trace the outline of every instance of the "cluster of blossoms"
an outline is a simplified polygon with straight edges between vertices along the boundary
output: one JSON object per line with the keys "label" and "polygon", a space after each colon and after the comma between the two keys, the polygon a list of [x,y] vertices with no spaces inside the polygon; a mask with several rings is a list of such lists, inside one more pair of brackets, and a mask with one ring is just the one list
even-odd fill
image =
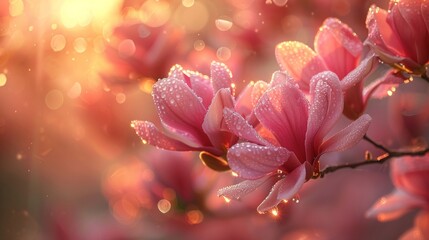
{"label": "cluster of blossoms", "polygon": [[[366,23],[369,33],[365,41],[361,41],[351,28],[337,19],[330,18],[325,21],[317,33],[314,42],[314,50],[300,42],[284,42],[277,45],[274,53],[280,68],[273,75],[269,83],[263,81],[251,82],[237,95],[232,74],[225,64],[217,62],[211,63],[210,76],[183,69],[179,64],[172,68],[167,78],[161,79],[153,86],[152,94],[162,126],[162,131],[152,123],[145,121],[133,121],[132,126],[144,142],[163,149],[178,151],[199,151],[201,160],[209,167],[218,171],[232,171],[245,181],[219,189],[218,194],[230,199],[239,199],[264,185],[271,189],[256,210],[263,212],[270,211],[283,201],[287,201],[296,195],[306,181],[324,175],[324,169],[320,169],[320,159],[323,154],[345,150],[356,144],[365,136],[372,118],[364,113],[369,98],[386,95],[386,89],[392,89],[415,76],[429,82],[429,0],[391,0],[388,11],[372,6],[369,10]],[[398,190],[380,201],[367,214],[385,219],[398,216],[413,206],[425,209],[419,216],[421,226],[428,223],[429,189],[428,157],[425,150],[417,158],[415,154],[399,158],[407,154],[398,154],[392,166],[392,178]],[[351,119],[351,124],[336,132],[332,132],[342,114]],[[427,229],[418,232],[422,236],[429,236]]]}

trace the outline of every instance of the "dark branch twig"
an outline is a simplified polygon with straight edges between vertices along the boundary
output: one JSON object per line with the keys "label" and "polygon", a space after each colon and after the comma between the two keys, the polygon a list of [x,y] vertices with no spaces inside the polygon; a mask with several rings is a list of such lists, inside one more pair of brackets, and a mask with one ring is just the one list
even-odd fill
{"label": "dark branch twig", "polygon": [[323,178],[325,174],[331,173],[341,169],[348,168],[353,169],[365,165],[378,164],[382,164],[388,160],[392,158],[400,157],[405,156],[422,156],[429,152],[429,147],[422,150],[416,151],[392,151],[380,144],[371,139],[366,135],[362,138],[364,139],[376,147],[384,151],[386,153],[381,155],[375,159],[371,158],[367,160],[360,162],[341,165],[328,167],[316,174],[312,178],[312,179]]}

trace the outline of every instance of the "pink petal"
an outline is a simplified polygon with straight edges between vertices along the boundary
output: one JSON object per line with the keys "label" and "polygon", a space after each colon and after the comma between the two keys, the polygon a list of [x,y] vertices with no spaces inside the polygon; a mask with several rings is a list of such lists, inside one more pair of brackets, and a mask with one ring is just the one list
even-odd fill
{"label": "pink petal", "polygon": [[208,77],[204,75],[197,73],[193,72],[191,73],[190,74],[190,85],[192,90],[194,91],[196,95],[202,99],[202,104],[203,102],[204,107],[208,108],[208,107],[211,103],[214,95],[214,91],[212,86]]}
{"label": "pink petal", "polygon": [[387,15],[387,20],[396,32],[398,36],[401,40],[405,49],[408,57],[422,65],[426,63],[429,58],[428,35],[427,29],[422,16],[421,7],[422,1],[410,0],[403,0],[396,3],[390,10],[391,12]]}
{"label": "pink petal", "polygon": [[229,108],[225,108],[223,112],[224,114],[225,122],[230,132],[235,135],[244,140],[262,145],[271,145],[271,144],[261,137],[253,127],[238,113]]}
{"label": "pink petal", "polygon": [[172,66],[168,74],[168,78],[173,78],[181,80],[185,82],[185,76],[184,71],[185,71],[181,65],[177,64],[173,66]]}
{"label": "pink petal", "polygon": [[280,187],[286,182],[285,178],[279,180],[274,184],[266,198],[265,198],[257,208],[257,211],[260,213],[264,213],[269,211],[277,206],[277,205],[283,200],[278,198],[278,195]]}
{"label": "pink petal", "polygon": [[319,30],[315,38],[315,43],[314,43],[316,52],[321,56],[329,69],[337,74],[340,79],[341,79],[352,70],[355,68],[360,58],[363,46],[362,43],[353,30],[339,20],[334,18],[329,18],[324,21],[322,26]]}
{"label": "pink petal", "polygon": [[343,106],[343,94],[338,77],[333,72],[323,72],[316,75],[312,78],[310,91],[311,103],[309,113],[308,125],[305,140],[306,151],[307,151],[306,159],[314,159],[314,155],[321,144],[324,138],[334,125],[342,114]]}
{"label": "pink petal", "polygon": [[308,91],[311,77],[316,74],[323,71],[328,70],[322,59],[311,49],[306,45],[300,42],[288,41],[290,42],[284,42],[277,45],[275,51],[276,58],[281,70],[286,71],[296,80],[300,87],[304,91]]}
{"label": "pink petal", "polygon": [[321,145],[319,150],[320,154],[336,151],[342,151],[347,149],[353,146],[359,142],[363,137],[367,131],[372,118],[366,114],[364,114],[345,128],[341,130],[327,140]]}
{"label": "pink petal", "polygon": [[380,221],[389,221],[397,218],[401,216],[405,213],[412,209],[412,208],[420,206],[424,206],[425,202],[422,200],[414,197],[400,190],[397,190],[392,193],[380,199],[367,211],[366,216],[369,217],[376,217]]}
{"label": "pink petal", "polygon": [[429,206],[429,156],[427,155],[422,157],[407,157],[397,158],[392,161],[391,170],[391,174],[393,182],[396,187],[408,192],[409,193],[427,200]]}
{"label": "pink petal", "polygon": [[201,127],[203,122],[206,111],[201,101],[189,87],[186,83],[180,80],[166,78],[161,80],[160,80],[154,85],[152,94],[158,113],[163,125],[168,131],[177,136],[186,138],[189,140],[185,144],[192,146],[203,146],[209,144],[208,139],[203,132]]}
{"label": "pink petal", "polygon": [[224,64],[219,62],[212,62],[211,65],[211,79],[214,91],[216,92],[221,89],[224,88],[230,88],[231,84],[232,74],[228,67]]}
{"label": "pink petal", "polygon": [[224,108],[234,108],[234,102],[229,88],[225,88],[219,90],[216,94],[209,108],[202,124],[202,128],[209,138],[213,146],[219,149],[229,148],[231,145],[231,141],[233,137],[228,131],[228,129],[224,121],[223,112]]}
{"label": "pink petal", "polygon": [[244,116],[249,116],[252,112],[253,110],[252,99],[251,97],[254,86],[254,83],[252,82],[246,85],[246,86],[241,92],[238,96],[236,100],[235,107],[236,111]]}
{"label": "pink petal", "polygon": [[257,103],[262,96],[267,90],[268,89],[268,85],[266,82],[262,81],[257,81],[254,85],[251,95],[251,100],[253,108],[252,109],[257,105]]}
{"label": "pink petal", "polygon": [[398,56],[404,56],[405,54],[403,47],[398,38],[386,20],[387,16],[387,11],[379,8],[374,5],[372,5],[369,10],[367,15],[366,24],[369,32],[367,42],[373,49],[382,60],[388,62],[397,62],[401,60],[401,58],[395,58]]}
{"label": "pink petal", "polygon": [[427,31],[429,34],[429,2],[427,1],[421,3],[421,14],[423,18],[424,22],[426,26]]}
{"label": "pink petal", "polygon": [[305,134],[307,129],[308,107],[308,102],[304,95],[295,85],[286,82],[270,89],[262,96],[255,108],[255,114],[264,127],[271,131],[276,138],[280,145],[295,153],[299,159],[305,159],[305,151],[304,146]]}
{"label": "pink petal", "polygon": [[163,149],[169,150],[182,151],[186,151],[195,150],[195,148],[189,146],[177,140],[167,136],[159,131],[153,123],[145,121],[132,121],[131,125],[135,130],[137,135],[141,138],[143,142]]}
{"label": "pink petal", "polygon": [[362,61],[356,68],[345,76],[341,81],[341,85],[343,89],[345,91],[357,85],[362,85],[365,79],[380,65],[379,61],[375,55],[371,55],[363,60]]}
{"label": "pink petal", "polygon": [[219,189],[217,195],[226,197],[230,199],[234,199],[238,200],[250,193],[254,191],[258,188],[265,184],[271,183],[272,181],[272,176],[265,176],[265,177],[255,180],[246,180],[237,184]]}
{"label": "pink petal", "polygon": [[265,212],[270,210],[278,205],[281,201],[288,200],[295,196],[301,188],[304,183],[306,179],[306,171],[305,164],[301,164],[300,166],[294,169],[291,173],[287,174],[273,186],[270,192],[260,205],[258,206],[257,210],[260,212]]}
{"label": "pink petal", "polygon": [[285,176],[284,181],[284,182],[280,188],[279,191],[277,198],[281,200],[288,200],[298,193],[297,192],[300,190],[306,179],[306,171],[305,164],[302,164],[290,173]]}
{"label": "pink petal", "polygon": [[240,143],[235,145],[228,150],[227,157],[230,166],[233,171],[237,173],[241,177],[247,179],[257,179],[262,177],[272,172],[274,172],[283,164],[289,159],[290,153],[287,149],[281,147],[267,146],[261,146],[256,144],[250,143]]}
{"label": "pink petal", "polygon": [[285,71],[275,71],[272,75],[271,82],[270,80],[269,87],[273,87],[277,85],[281,84],[285,82],[295,83],[295,80]]}
{"label": "pink petal", "polygon": [[377,71],[381,76],[370,84],[366,86],[363,92],[364,96],[364,103],[366,104],[370,97],[380,99],[388,96],[388,91],[395,87],[404,82],[404,76],[400,73],[395,73],[390,67],[385,65],[381,65],[377,70]]}

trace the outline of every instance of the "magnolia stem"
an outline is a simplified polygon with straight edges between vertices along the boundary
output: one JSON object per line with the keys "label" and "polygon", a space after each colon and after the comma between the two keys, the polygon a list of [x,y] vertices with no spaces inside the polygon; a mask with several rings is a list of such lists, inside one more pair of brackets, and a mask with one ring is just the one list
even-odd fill
{"label": "magnolia stem", "polygon": [[416,151],[406,151],[402,152],[396,151],[392,151],[380,144],[371,139],[366,135],[362,138],[364,139],[376,147],[384,151],[386,153],[379,156],[375,159],[373,158],[360,162],[328,167],[321,171],[317,174],[312,177],[314,179],[323,178],[325,174],[331,173],[341,169],[347,168],[351,168],[353,169],[364,165],[377,164],[381,164],[392,158],[404,156],[422,156],[429,152],[429,147],[422,150]]}

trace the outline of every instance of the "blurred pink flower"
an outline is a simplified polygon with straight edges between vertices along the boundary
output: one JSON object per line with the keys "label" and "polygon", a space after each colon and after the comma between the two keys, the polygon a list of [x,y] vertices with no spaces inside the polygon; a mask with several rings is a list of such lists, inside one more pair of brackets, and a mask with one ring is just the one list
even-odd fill
{"label": "blurred pink flower", "polygon": [[401,68],[405,68],[409,72],[420,75],[424,73],[429,60],[429,2],[425,0],[391,0],[387,11],[372,5],[368,13],[366,23],[369,32],[368,37],[365,43],[369,45],[377,54],[382,60],[391,65],[396,65]]}
{"label": "blurred pink flower", "polygon": [[344,107],[343,112],[349,119],[357,119],[364,111],[369,98],[376,88],[381,84],[396,79],[382,77],[383,81],[378,81],[364,90],[364,82],[378,66],[378,61],[372,54],[363,60],[362,54],[363,44],[353,30],[339,20],[334,18],[327,18],[319,29],[315,38],[314,43],[315,52],[306,45],[300,42],[290,41],[278,44],[276,48],[276,57],[281,69],[291,74],[302,90],[308,93],[310,86],[310,79],[316,74],[325,71],[332,71],[339,77],[344,93]]}
{"label": "blurred pink flower", "polygon": [[310,84],[310,101],[308,101],[304,93],[294,84],[288,81],[279,82],[273,86],[261,97],[254,110],[256,117],[263,126],[271,132],[274,137],[270,143],[261,138],[255,130],[248,124],[242,124],[243,120],[238,114],[230,110],[224,110],[226,122],[232,132],[245,132],[247,136],[241,138],[248,141],[234,145],[228,152],[227,156],[231,169],[241,177],[247,180],[235,185],[220,189],[218,195],[238,199],[265,184],[272,185],[272,189],[268,195],[258,207],[258,211],[264,212],[273,208],[283,200],[287,200],[293,197],[299,190],[304,182],[319,172],[319,157],[328,152],[345,150],[358,142],[368,129],[371,118],[365,114],[337,133],[328,137],[328,134],[342,113],[344,100],[339,79],[333,72],[321,72],[312,78]]}
{"label": "blurred pink flower", "polygon": [[[414,208],[421,208],[423,209],[418,217],[417,222],[416,228],[411,231],[419,231],[422,237],[421,239],[429,239],[429,232],[427,226],[429,222],[429,154],[422,157],[405,157],[394,159],[391,164],[391,176],[393,183],[396,188],[392,193],[379,199],[367,213],[367,216],[374,217],[381,221],[386,221],[398,218],[407,212]],[[422,225],[422,229],[418,227]]]}
{"label": "blurred pink flower", "polygon": [[238,139],[235,135],[229,132],[225,124],[223,116],[223,108],[237,109],[243,116],[251,115],[253,84],[247,86],[239,97],[235,101],[234,94],[235,89],[232,83],[232,73],[224,63],[212,62],[211,67],[211,79],[199,73],[182,69],[178,64],[171,69],[168,77],[158,81],[153,88],[152,95],[162,124],[166,132],[161,132],[153,123],[146,121],[133,121],[132,126],[144,142],[163,149],[179,151],[204,151],[200,157],[208,166],[216,170],[229,170],[227,162],[220,157],[225,156],[226,152]]}
{"label": "blurred pink flower", "polygon": [[107,72],[102,72],[101,75],[106,82],[111,83],[124,83],[142,80],[146,78],[156,79],[166,74],[169,68],[173,63],[171,56],[178,55],[182,55],[181,46],[176,44],[184,37],[184,32],[178,29],[166,26],[162,27],[151,27],[139,22],[128,21],[115,28],[105,51],[106,58],[112,65],[114,70]]}

